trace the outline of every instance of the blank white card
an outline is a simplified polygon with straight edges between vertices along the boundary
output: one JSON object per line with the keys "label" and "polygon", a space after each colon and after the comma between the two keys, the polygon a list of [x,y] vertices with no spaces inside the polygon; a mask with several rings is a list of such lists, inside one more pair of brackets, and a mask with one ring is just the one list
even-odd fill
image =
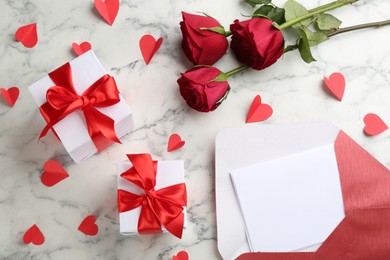
{"label": "blank white card", "polygon": [[289,252],[323,242],[345,216],[338,170],[333,143],[324,146],[261,163],[232,171],[231,176],[237,197],[245,220],[247,236],[250,247],[253,252]]}

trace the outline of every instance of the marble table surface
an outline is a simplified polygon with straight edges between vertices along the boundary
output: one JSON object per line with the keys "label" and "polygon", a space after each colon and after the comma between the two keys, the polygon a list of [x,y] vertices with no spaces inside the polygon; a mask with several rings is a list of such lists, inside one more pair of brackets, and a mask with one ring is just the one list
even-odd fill
{"label": "marble table surface", "polygon": [[[153,0],[122,0],[118,16],[113,26],[108,26],[94,11],[92,0],[1,0],[0,5],[0,87],[19,86],[21,93],[18,101],[12,109],[0,97],[0,259],[170,259],[181,250],[186,250],[192,259],[221,259],[218,249],[214,170],[214,143],[216,135],[223,128],[245,126],[245,117],[253,97],[258,94],[274,109],[274,115],[262,124],[321,121],[329,122],[342,129],[383,163],[390,167],[390,130],[372,138],[363,134],[363,117],[370,112],[376,113],[390,125],[390,27],[353,32],[337,36],[312,50],[317,62],[306,64],[301,61],[297,52],[288,53],[273,66],[263,71],[247,71],[229,79],[232,90],[228,98],[215,112],[205,114],[191,110],[180,96],[176,81],[180,74],[191,67],[180,47],[181,34],[178,25],[181,19],[181,11],[194,12],[202,11],[216,18],[226,27],[236,18],[245,19],[242,15],[250,14],[251,8],[241,0]],[[44,124],[27,87],[54,69],[75,57],[71,49],[72,42],[89,41],[106,70],[116,78],[120,90],[134,113],[135,129],[122,139],[123,145],[115,144],[100,154],[92,157],[80,165],[76,165],[52,133],[38,143],[37,138]],[[125,160],[125,154],[147,152],[161,159],[183,159],[185,163],[185,175],[188,191],[188,225],[181,240],[169,234],[126,237],[119,234],[119,227],[116,200],[116,163]],[[331,12],[343,21],[342,26],[390,19],[390,0],[367,0]],[[50,188],[44,186],[40,180],[44,161],[55,158],[68,170],[70,178]],[[322,78],[336,71],[343,72],[348,83],[342,103],[327,94],[322,87]],[[144,63],[138,47],[140,36],[148,33],[164,39],[163,45],[148,66]],[[22,25],[35,22],[38,26],[39,44],[32,49],[27,49],[14,40],[15,31]],[[34,224],[38,224],[47,239],[42,246],[26,245],[22,242],[24,231]],[[99,228],[98,236],[89,237],[76,230],[82,219],[89,214],[95,214]],[[166,149],[169,134],[177,132],[187,143],[179,150],[168,153]],[[240,65],[229,52],[215,65],[226,72]],[[330,1],[300,0],[308,9]],[[285,1],[274,1],[279,5]]]}

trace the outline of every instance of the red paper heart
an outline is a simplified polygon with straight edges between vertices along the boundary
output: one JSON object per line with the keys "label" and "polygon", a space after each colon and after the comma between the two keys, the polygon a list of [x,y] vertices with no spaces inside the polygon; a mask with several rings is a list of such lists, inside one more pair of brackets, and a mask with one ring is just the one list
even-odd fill
{"label": "red paper heart", "polygon": [[92,48],[90,43],[88,42],[82,42],[80,45],[76,43],[72,43],[72,47],[74,52],[79,56],[88,51]]}
{"label": "red paper heart", "polygon": [[33,243],[31,244],[37,245],[41,245],[44,243],[45,239],[42,233],[36,224],[35,224],[29,228],[25,233],[23,237],[23,242],[26,244]]}
{"label": "red paper heart", "polygon": [[95,236],[98,232],[98,227],[95,223],[96,221],[96,217],[92,215],[89,215],[82,221],[78,228],[79,231],[87,235],[91,236]]}
{"label": "red paper heart", "polygon": [[99,13],[111,27],[115,20],[119,10],[119,6],[120,6],[119,0],[96,0],[94,1],[95,7],[96,9]]}
{"label": "red paper heart", "polygon": [[143,36],[142,37],[140,40],[140,49],[144,59],[145,63],[148,64],[151,60],[160,47],[164,39],[160,38],[156,41],[154,37],[151,35],[148,34]]}
{"label": "red paper heart", "polygon": [[13,107],[17,100],[19,96],[19,89],[16,87],[12,87],[7,90],[3,88],[0,88],[0,92],[6,102],[12,107]]}
{"label": "red paper heart", "polygon": [[178,149],[184,146],[185,142],[186,141],[182,141],[180,136],[177,134],[172,134],[169,138],[167,151],[170,152]]}
{"label": "red paper heart", "polygon": [[175,256],[173,256],[173,260],[188,260],[189,258],[188,253],[185,251],[181,251]]}
{"label": "red paper heart", "polygon": [[384,122],[378,115],[371,113],[370,113],[366,115],[363,120],[365,124],[364,131],[367,135],[374,136],[379,134],[383,132],[388,129],[388,127]]}
{"label": "red paper heart", "polygon": [[31,24],[27,25],[21,27],[17,30],[15,35],[15,39],[20,42],[26,47],[28,48],[32,48],[37,44],[38,40],[36,25],[36,23]]}
{"label": "red paper heart", "polygon": [[247,113],[246,123],[258,122],[263,121],[267,119],[273,114],[273,110],[272,107],[267,104],[262,104],[261,102],[261,98],[258,94],[254,99],[249,110],[248,115]]}
{"label": "red paper heart", "polygon": [[69,176],[65,169],[56,161],[54,160],[48,160],[44,165],[44,171],[41,177],[41,180],[43,184],[49,187],[50,187],[56,184]]}
{"label": "red paper heart", "polygon": [[324,81],[325,85],[330,92],[339,100],[341,101],[343,97],[346,83],[343,74],[337,72],[330,75],[329,78],[324,77]]}

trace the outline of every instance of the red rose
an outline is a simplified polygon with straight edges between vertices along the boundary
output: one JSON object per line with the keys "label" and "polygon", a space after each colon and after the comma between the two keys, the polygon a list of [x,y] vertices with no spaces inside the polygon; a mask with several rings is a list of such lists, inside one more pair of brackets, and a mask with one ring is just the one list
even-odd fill
{"label": "red rose", "polygon": [[237,20],[230,26],[231,34],[232,32],[231,48],[235,54],[238,60],[253,68],[253,69],[260,70],[268,67],[274,63],[280,58],[284,51],[284,38],[280,30],[273,26],[272,21],[266,18],[253,18],[253,19],[241,22]]}
{"label": "red rose", "polygon": [[195,65],[212,65],[222,57],[226,53],[228,46],[226,36],[227,35],[201,28],[218,28],[224,32],[223,28],[218,21],[210,17],[189,14],[182,11],[183,21],[179,24],[183,35],[182,46],[183,50],[188,59]]}
{"label": "red rose", "polygon": [[222,81],[215,81],[216,79],[222,72],[216,68],[212,67],[196,67],[182,74],[181,78],[178,79],[178,83],[180,88],[180,92],[182,96],[190,107],[198,111],[203,112],[207,112],[215,110],[222,102],[227,94],[229,89],[229,85],[226,80]]}

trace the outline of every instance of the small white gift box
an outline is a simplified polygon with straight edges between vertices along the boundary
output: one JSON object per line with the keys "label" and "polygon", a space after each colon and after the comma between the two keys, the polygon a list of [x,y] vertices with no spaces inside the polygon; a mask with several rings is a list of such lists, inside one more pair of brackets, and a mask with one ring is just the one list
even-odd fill
{"label": "small white gift box", "polygon": [[[179,184],[184,184],[184,162],[180,160],[174,160],[170,161],[158,161],[157,163],[156,180],[155,191],[174,185]],[[139,234],[138,229],[138,222],[140,217],[142,205],[131,210],[119,213],[120,233],[124,235],[132,235]],[[133,167],[132,162],[126,161],[128,162],[122,162],[117,164],[118,178],[118,190],[121,190],[129,192],[140,195],[145,195],[145,191],[140,188],[133,183],[120,176],[121,174]],[[186,208],[187,207],[183,206],[184,219],[183,228],[187,227],[186,214]],[[167,231],[162,224],[161,228],[163,232]]]}
{"label": "small white gift box", "polygon": [[[77,110],[68,115],[52,127],[67,151],[76,163],[80,163],[97,152],[97,149],[88,132],[87,124],[84,116],[82,110]],[[92,51],[89,51],[69,62],[70,64],[75,91],[80,95],[94,83],[103,76],[107,74],[98,60]],[[116,135],[119,138],[128,133],[132,130],[134,126],[132,113],[128,106],[120,94],[120,101],[112,106],[102,107],[95,107],[98,111],[113,119],[115,122],[114,126]],[[49,76],[46,76],[32,85],[28,88],[39,107],[48,101],[46,99],[46,94],[49,88],[56,85]]]}

